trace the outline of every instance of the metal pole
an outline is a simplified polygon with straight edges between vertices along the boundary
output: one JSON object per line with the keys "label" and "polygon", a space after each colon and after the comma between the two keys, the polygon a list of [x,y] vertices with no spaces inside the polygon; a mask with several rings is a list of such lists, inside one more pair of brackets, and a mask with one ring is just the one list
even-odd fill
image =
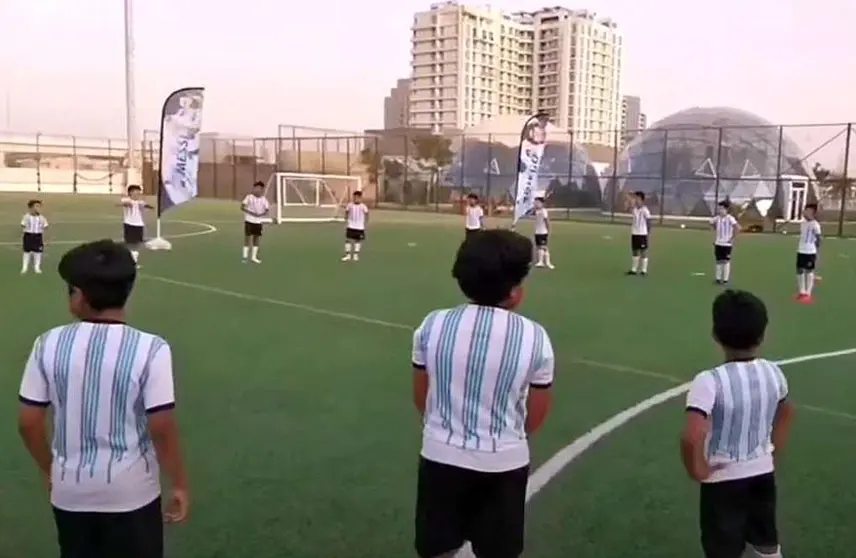
{"label": "metal pole", "polygon": [[850,187],[850,180],[848,173],[849,160],[851,155],[851,144],[853,128],[853,124],[848,122],[846,133],[846,140],[843,165],[842,174],[839,179],[841,182],[840,195],[841,199],[838,222],[838,237],[844,236],[844,230],[846,207],[847,199]]}
{"label": "metal pole", "polygon": [[137,157],[136,140],[137,136],[136,121],[134,53],[133,14],[133,0],[124,0],[124,36],[125,58],[125,81],[126,137],[128,148],[128,168],[135,170],[139,168]]}

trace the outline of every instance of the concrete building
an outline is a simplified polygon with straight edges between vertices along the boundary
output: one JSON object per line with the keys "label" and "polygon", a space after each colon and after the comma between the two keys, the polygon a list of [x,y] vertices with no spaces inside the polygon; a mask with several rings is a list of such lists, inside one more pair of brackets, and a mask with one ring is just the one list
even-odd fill
{"label": "concrete building", "polygon": [[556,127],[574,130],[575,142],[606,145],[615,144],[615,132],[621,125],[621,101],[622,37],[613,21],[586,10],[574,10],[558,7],[528,12],[507,13],[488,7],[465,6],[452,1],[433,5],[428,11],[415,14],[412,27],[412,46],[409,126],[428,128],[467,128],[495,116],[511,114],[523,115],[542,110],[548,112]]}
{"label": "concrete building", "polygon": [[394,129],[403,128],[408,126],[409,110],[410,79],[398,79],[395,87],[390,90],[389,94],[384,100],[384,129]]}
{"label": "concrete building", "polygon": [[637,96],[622,96],[621,119],[621,145],[622,147],[644,130],[647,126],[647,118],[641,109],[641,99]]}

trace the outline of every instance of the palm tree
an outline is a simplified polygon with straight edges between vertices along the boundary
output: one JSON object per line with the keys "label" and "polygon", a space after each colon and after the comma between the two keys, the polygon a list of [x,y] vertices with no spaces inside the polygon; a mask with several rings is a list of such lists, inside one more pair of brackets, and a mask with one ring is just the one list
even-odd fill
{"label": "palm tree", "polygon": [[843,206],[856,188],[856,178],[846,176],[845,172],[840,173],[831,171],[821,166],[819,162],[812,167],[812,171],[818,186],[819,197],[827,199],[840,200]]}
{"label": "palm tree", "polygon": [[370,147],[365,147],[360,153],[360,162],[366,169],[370,183],[377,187],[382,163],[382,155]]}

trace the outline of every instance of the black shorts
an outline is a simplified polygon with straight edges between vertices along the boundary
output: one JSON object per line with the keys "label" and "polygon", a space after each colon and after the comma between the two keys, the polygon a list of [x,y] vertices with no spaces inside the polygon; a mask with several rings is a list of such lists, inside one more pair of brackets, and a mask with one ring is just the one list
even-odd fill
{"label": "black shorts", "polygon": [[144,243],[144,233],[145,229],[143,226],[139,226],[124,224],[123,231],[124,243],[128,245],[138,245]]}
{"label": "black shorts", "polygon": [[516,558],[522,554],[524,542],[525,501],[529,466],[505,472],[486,473],[439,463],[420,457],[415,522],[415,548],[420,558],[434,558],[458,549],[467,541],[471,542],[475,554],[481,558]]}
{"label": "black shorts", "polygon": [[548,244],[548,234],[534,234],[534,240],[535,246],[540,247],[546,247]]}
{"label": "black shorts", "polygon": [[23,252],[28,253],[39,253],[43,252],[44,247],[43,234],[39,233],[23,233],[22,244]]}
{"label": "black shorts", "polygon": [[244,221],[244,235],[247,237],[261,237],[263,234],[263,225],[260,223],[253,223]]}
{"label": "black shorts", "polygon": [[161,499],[158,498],[149,504],[134,511],[118,513],[74,512],[54,508],[53,512],[57,531],[61,558],[164,558],[164,532]]}
{"label": "black shorts", "polygon": [[763,475],[715,483],[702,483],[700,491],[700,521],[702,546],[706,558],[741,558],[746,544],[761,548],[778,546],[779,542],[776,521],[776,508],[777,494],[774,472]]}
{"label": "black shorts", "polygon": [[480,232],[481,232],[481,229],[465,229],[465,238],[470,238]]}
{"label": "black shorts", "polygon": [[345,236],[347,240],[359,242],[365,240],[365,230],[349,228],[346,228]]}
{"label": "black shorts", "polygon": [[732,246],[714,245],[714,253],[716,262],[727,262],[731,260]]}
{"label": "black shorts", "polygon": [[648,249],[648,235],[637,235],[633,234],[635,235],[631,235],[631,248],[633,252],[644,251]]}
{"label": "black shorts", "polygon": [[796,260],[796,268],[798,273],[803,272],[811,272],[815,270],[816,264],[817,254],[810,254],[798,253]]}

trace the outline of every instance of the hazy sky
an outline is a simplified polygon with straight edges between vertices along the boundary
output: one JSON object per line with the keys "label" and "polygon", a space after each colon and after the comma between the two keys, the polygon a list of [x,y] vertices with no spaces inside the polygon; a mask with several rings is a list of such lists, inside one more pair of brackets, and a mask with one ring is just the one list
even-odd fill
{"label": "hazy sky", "polygon": [[[280,123],[358,130],[382,126],[382,100],[397,78],[408,76],[410,26],[413,12],[429,8],[430,2],[419,0],[238,0],[135,0],[137,101],[139,128],[155,128],[164,96],[177,87],[201,85],[207,89],[203,128],[233,135],[274,136]],[[851,24],[856,18],[856,3],[845,0],[720,0],[716,2],[689,2],[682,0],[587,0],[568,7],[587,8],[616,19],[626,38],[623,93],[639,95],[651,121],[688,106],[731,105],[755,112],[777,123],[856,121],[856,55]],[[124,137],[123,14],[121,0],[0,0],[0,102],[7,96],[13,131]],[[496,0],[497,8],[532,10],[557,0]],[[0,129],[6,127],[6,110],[0,111]]]}

